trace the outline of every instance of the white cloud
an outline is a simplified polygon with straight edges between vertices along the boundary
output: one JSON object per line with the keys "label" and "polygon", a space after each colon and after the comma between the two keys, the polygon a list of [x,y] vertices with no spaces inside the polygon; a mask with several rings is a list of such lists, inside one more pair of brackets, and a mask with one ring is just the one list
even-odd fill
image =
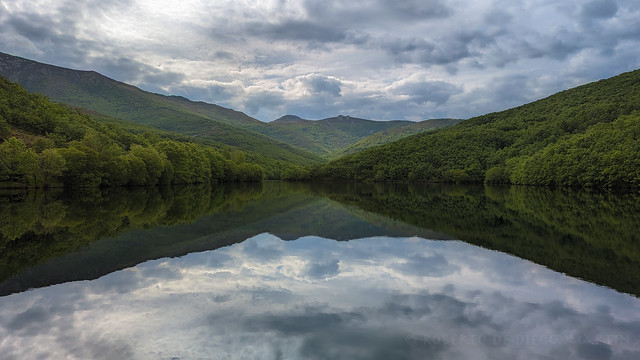
{"label": "white cloud", "polygon": [[[321,118],[347,111],[354,116],[378,119],[414,119],[432,116],[468,117],[502,109],[537,99],[568,87],[639,68],[640,60],[634,51],[640,44],[640,8],[632,4],[608,0],[565,2],[537,0],[451,1],[327,1],[320,4],[314,1],[168,1],[124,0],[113,2],[68,0],[60,2],[18,0],[3,3],[0,18],[0,51],[72,68],[94,69],[106,75],[150,90],[188,96],[242,110],[263,120],[298,111],[302,117]],[[417,73],[424,74],[426,79],[447,83],[463,92],[449,95],[416,84],[412,93],[400,98],[388,91],[390,86],[404,81]],[[516,86],[524,83],[532,88],[520,93],[517,99],[501,97],[506,91],[494,88],[495,83],[510,86],[502,79],[524,77]],[[461,106],[460,98],[475,105]],[[310,80],[311,73],[325,78]]]}

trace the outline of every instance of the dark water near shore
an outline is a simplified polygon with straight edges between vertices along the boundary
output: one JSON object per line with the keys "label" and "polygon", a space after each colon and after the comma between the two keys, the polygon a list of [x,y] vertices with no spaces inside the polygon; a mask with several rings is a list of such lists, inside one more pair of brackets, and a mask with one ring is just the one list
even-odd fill
{"label": "dark water near shore", "polygon": [[294,184],[267,182],[235,186],[117,189],[69,193],[58,191],[0,192],[0,352],[3,358],[80,358],[189,359],[198,358],[425,359],[429,358],[492,359],[640,359],[640,194],[516,187],[354,184]]}

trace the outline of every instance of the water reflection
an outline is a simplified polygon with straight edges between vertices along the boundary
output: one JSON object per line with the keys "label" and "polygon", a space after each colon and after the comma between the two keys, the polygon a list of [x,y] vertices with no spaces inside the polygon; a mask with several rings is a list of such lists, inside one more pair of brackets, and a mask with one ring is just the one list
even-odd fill
{"label": "water reflection", "polygon": [[[469,243],[515,255],[564,273],[635,295],[640,295],[640,194],[548,189],[544,188],[381,184],[306,184],[268,182],[238,186],[195,186],[176,188],[109,189],[91,193],[31,192],[0,192],[0,296],[61,282],[91,279],[152,259],[180,256],[230,245],[264,232],[272,233],[285,240],[314,235],[339,240],[376,236],[419,236],[432,239],[460,239]],[[318,269],[334,269],[336,264],[318,264]],[[442,260],[434,257],[430,262],[435,266]]]}
{"label": "water reflection", "polygon": [[157,359],[181,358],[368,359],[514,359],[551,358],[574,359],[628,359],[640,357],[640,303],[639,299],[557,273],[528,261],[457,241],[435,241],[414,237],[378,237],[340,242],[314,236],[287,242],[265,232],[239,244],[176,258],[153,260],[94,280],[56,285],[0,298],[0,348],[5,359],[49,357]]}

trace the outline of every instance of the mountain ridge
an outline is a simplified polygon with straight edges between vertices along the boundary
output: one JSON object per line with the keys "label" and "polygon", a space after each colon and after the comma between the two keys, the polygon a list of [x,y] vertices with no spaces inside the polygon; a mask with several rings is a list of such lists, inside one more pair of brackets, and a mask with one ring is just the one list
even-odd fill
{"label": "mountain ridge", "polygon": [[311,165],[320,163],[334,152],[351,145],[374,133],[397,127],[414,124],[409,121],[375,121],[341,115],[317,121],[306,120],[294,115],[287,115],[269,123],[262,122],[239,111],[200,101],[193,101],[182,96],[157,94],[145,91],[132,85],[109,78],[91,70],[75,70],[42,63],[0,52],[0,74],[19,83],[31,92],[39,92],[56,101],[87,109],[107,116],[200,138],[206,138],[280,161],[284,161],[299,165]]}

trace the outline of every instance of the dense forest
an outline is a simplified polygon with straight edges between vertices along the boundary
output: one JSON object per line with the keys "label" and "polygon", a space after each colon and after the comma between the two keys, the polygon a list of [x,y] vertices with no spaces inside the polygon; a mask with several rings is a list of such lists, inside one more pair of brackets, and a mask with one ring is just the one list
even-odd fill
{"label": "dense forest", "polygon": [[0,186],[9,187],[33,186],[44,187],[54,186],[77,187],[125,186],[168,184],[205,183],[216,181],[260,181],[263,177],[263,169],[258,165],[247,162],[244,152],[233,148],[217,149],[190,142],[176,141],[149,131],[137,134],[127,131],[112,123],[99,123],[87,115],[63,105],[51,103],[45,96],[29,93],[19,85],[0,77]]}
{"label": "dense forest", "polygon": [[634,187],[640,186],[640,70],[638,70],[561,92],[544,99],[512,109],[473,118],[453,126],[405,138],[389,144],[362,151],[318,167],[310,173],[311,177],[328,180],[374,181],[449,182],[459,183],[476,182],[561,186]]}

